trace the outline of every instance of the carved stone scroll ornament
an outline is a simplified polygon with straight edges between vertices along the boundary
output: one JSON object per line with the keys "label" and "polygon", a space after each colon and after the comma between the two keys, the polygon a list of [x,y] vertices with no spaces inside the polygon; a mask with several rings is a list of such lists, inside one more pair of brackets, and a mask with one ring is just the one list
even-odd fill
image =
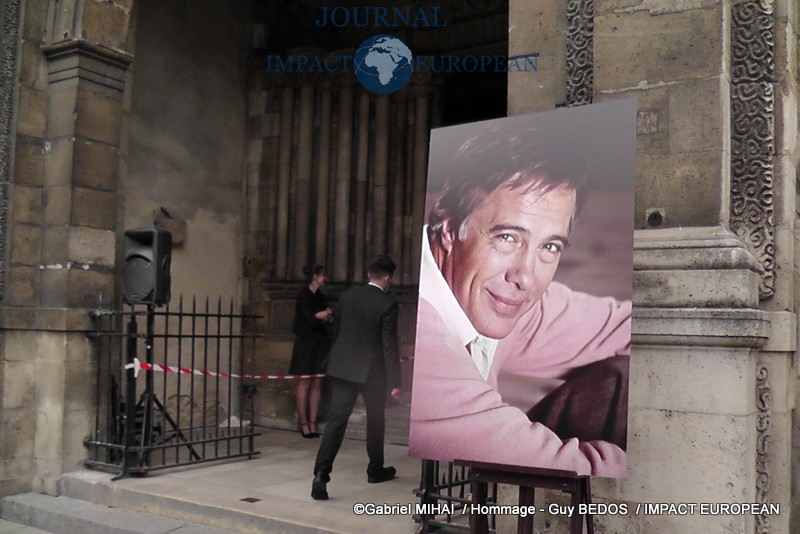
{"label": "carved stone scroll ornament", "polygon": [[[769,372],[767,367],[762,364],[758,366],[757,373],[756,394],[757,420],[756,457],[756,501],[763,504],[767,503],[771,482],[768,467],[768,456],[770,444],[771,411],[772,407],[772,394],[769,382]],[[756,515],[755,528],[755,534],[766,534],[770,533],[769,516],[765,514]]]}
{"label": "carved stone scroll ornament", "polygon": [[[747,0],[732,2],[731,49],[731,206],[730,221],[731,229],[755,252],[761,267],[760,299],[770,299],[775,293],[774,194],[774,172],[775,136],[774,119],[775,97],[774,92],[775,74],[775,27],[773,15],[773,0]],[[756,399],[757,412],[756,473],[756,502],[765,503],[769,500],[770,486],[769,459],[772,395],[769,383],[769,369],[760,363],[757,368]],[[755,523],[755,534],[767,534],[770,530],[769,516],[757,515]]]}
{"label": "carved stone scroll ornament", "polygon": [[753,249],[761,265],[760,299],[765,300],[771,298],[775,292],[773,178],[775,146],[774,112],[775,102],[774,89],[775,33],[772,0],[748,0],[734,3],[732,7],[731,64],[731,122],[732,126],[731,195],[731,207],[730,220],[731,230]]}
{"label": "carved stone scroll ornament", "polygon": [[566,102],[568,106],[574,106],[592,103],[593,93],[593,40],[594,18],[594,0],[568,0],[567,5],[567,44],[566,67],[567,73]]}
{"label": "carved stone scroll ornament", "polygon": [[2,23],[2,31],[0,31],[0,301],[4,298],[6,286],[6,251],[5,246],[8,229],[8,202],[9,186],[12,176],[13,125],[15,93],[15,86],[17,78],[17,64],[21,23],[21,8],[22,0],[7,0],[0,5],[4,5],[4,9],[0,16]]}

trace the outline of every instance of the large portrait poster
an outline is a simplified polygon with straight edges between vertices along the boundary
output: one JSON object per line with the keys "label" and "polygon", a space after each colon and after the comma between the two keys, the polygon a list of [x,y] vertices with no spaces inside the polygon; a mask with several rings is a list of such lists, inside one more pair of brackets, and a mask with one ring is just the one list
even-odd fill
{"label": "large portrait poster", "polygon": [[626,468],[628,373],[630,350],[633,243],[633,194],[635,171],[636,100],[624,100],[443,128],[432,131],[421,270],[409,443],[412,457],[450,461],[458,459],[567,470],[599,476],[624,477]]}

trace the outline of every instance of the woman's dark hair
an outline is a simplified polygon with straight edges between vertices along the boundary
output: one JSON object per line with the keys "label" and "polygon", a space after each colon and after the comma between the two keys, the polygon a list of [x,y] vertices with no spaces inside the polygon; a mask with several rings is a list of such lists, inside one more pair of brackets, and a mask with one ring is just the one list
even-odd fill
{"label": "woman's dark hair", "polygon": [[325,266],[316,264],[311,264],[303,267],[303,274],[306,276],[307,282],[311,282],[314,276],[322,274],[326,272]]}

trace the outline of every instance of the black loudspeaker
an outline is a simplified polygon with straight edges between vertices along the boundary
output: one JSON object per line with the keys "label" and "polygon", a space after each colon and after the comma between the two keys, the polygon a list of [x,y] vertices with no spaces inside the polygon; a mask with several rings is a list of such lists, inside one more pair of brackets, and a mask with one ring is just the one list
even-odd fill
{"label": "black loudspeaker", "polygon": [[124,239],[123,300],[130,304],[144,304],[162,306],[169,302],[171,281],[170,271],[172,240],[172,236],[169,231],[152,228],[125,231]]}

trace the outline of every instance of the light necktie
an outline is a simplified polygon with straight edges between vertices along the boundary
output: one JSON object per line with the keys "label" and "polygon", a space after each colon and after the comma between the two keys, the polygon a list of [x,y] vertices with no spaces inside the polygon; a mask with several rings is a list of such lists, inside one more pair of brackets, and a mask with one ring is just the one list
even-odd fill
{"label": "light necktie", "polygon": [[488,338],[478,335],[470,344],[470,353],[475,364],[484,379],[488,377],[490,365],[489,358],[490,344]]}

